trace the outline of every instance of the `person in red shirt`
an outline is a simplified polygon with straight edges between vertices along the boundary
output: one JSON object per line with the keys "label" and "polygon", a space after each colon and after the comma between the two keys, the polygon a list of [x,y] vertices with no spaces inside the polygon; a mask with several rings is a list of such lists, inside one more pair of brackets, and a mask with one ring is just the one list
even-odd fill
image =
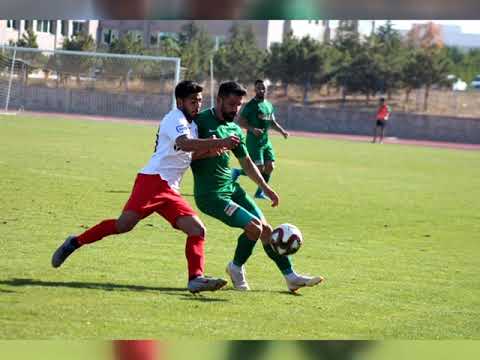
{"label": "person in red shirt", "polygon": [[115,353],[114,360],[160,360],[159,346],[158,342],[154,340],[113,340],[114,355]]}
{"label": "person in red shirt", "polygon": [[378,129],[380,129],[380,133],[379,142],[383,144],[384,133],[385,127],[387,123],[389,117],[391,113],[391,110],[389,106],[385,104],[385,100],[384,98],[380,98],[379,103],[379,107],[376,114],[376,124],[374,132],[374,137],[372,142],[375,143],[377,139],[378,133]]}

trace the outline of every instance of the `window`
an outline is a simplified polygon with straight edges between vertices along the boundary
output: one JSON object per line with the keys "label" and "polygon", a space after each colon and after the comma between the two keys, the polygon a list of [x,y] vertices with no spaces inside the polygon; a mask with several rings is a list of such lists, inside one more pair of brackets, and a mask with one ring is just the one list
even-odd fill
{"label": "window", "polygon": [[37,20],[37,26],[36,28],[38,32],[43,32],[47,33],[51,31],[50,30],[51,21],[45,20]]}
{"label": "window", "polygon": [[14,29],[14,30],[18,29],[18,24],[17,20],[7,20],[7,28]]}
{"label": "window", "polygon": [[162,41],[168,38],[175,39],[173,40],[178,40],[178,34],[174,32],[155,32],[157,33],[152,33],[150,36],[150,45],[153,46],[158,47],[160,46]]}
{"label": "window", "polygon": [[80,21],[73,21],[72,24],[73,29],[72,34],[74,36],[85,31],[85,23]]}
{"label": "window", "polygon": [[25,20],[24,25],[25,30],[32,29],[32,25],[33,25],[31,20]]}
{"label": "window", "polygon": [[61,23],[61,34],[64,36],[68,36],[68,20],[62,20]]}
{"label": "window", "polygon": [[118,30],[117,30],[105,28],[102,31],[102,42],[105,44],[110,44],[117,39],[119,34]]}
{"label": "window", "polygon": [[51,20],[50,22],[49,20],[49,31],[51,34],[55,34],[56,32],[56,22],[55,20]]}
{"label": "window", "polygon": [[132,36],[132,39],[138,41],[142,41],[143,43],[143,31],[137,30],[129,30],[127,34]]}

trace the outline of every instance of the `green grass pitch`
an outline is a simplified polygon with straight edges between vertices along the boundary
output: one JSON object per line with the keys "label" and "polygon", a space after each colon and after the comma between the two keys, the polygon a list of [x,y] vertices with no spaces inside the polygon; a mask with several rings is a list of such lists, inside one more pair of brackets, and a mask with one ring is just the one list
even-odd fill
{"label": "green grass pitch", "polygon": [[[185,235],[174,230],[160,217],[153,215],[142,222],[130,233],[106,239],[77,252],[59,269],[51,269],[50,255],[69,233],[78,233],[104,219],[118,216],[130,192],[136,172],[148,161],[154,146],[156,124],[148,125],[0,115],[0,339],[108,339],[113,338],[280,339],[480,339],[480,276],[478,271],[480,246],[480,152],[475,152],[292,137],[286,141],[279,137],[273,137],[278,159],[271,183],[281,196],[280,208],[272,209],[266,201],[259,204],[272,225],[290,221],[303,231],[305,245],[294,257],[296,270],[303,273],[324,275],[328,281],[319,287],[305,289],[297,296],[286,293],[285,281],[258,245],[247,266],[247,275],[253,291],[246,293],[234,292],[230,285],[224,290],[195,297],[186,291]],[[228,227],[205,215],[201,215],[208,231],[206,250],[208,275],[225,276],[224,267],[232,257],[239,231]],[[189,171],[182,184],[182,192],[193,205],[192,178]],[[250,193],[256,186],[243,176],[240,181]]]}

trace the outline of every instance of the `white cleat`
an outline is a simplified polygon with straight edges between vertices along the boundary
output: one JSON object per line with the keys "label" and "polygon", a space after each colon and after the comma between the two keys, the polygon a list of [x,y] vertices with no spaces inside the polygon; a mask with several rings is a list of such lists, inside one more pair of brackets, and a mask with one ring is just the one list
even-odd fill
{"label": "white cleat", "polygon": [[295,274],[294,273],[285,277],[289,291],[293,293],[297,291],[299,289],[303,287],[312,287],[317,285],[325,281],[325,278],[321,277],[322,276],[312,277]]}
{"label": "white cleat", "polygon": [[231,262],[227,265],[226,272],[230,277],[233,285],[236,290],[242,291],[246,291],[250,290],[250,288],[246,280],[246,273],[244,267],[245,266],[239,267],[233,264],[233,262]]}
{"label": "white cleat", "polygon": [[217,291],[223,287],[228,283],[224,279],[211,277],[207,276],[199,276],[189,281],[187,287],[190,292],[194,294],[201,292],[208,291]]}

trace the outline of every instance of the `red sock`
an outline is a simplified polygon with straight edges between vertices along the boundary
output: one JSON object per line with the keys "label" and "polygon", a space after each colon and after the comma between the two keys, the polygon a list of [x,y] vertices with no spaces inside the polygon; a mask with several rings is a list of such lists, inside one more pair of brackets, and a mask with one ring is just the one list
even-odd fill
{"label": "red sock", "polygon": [[83,245],[95,242],[105,237],[113,234],[117,234],[118,232],[116,228],[116,220],[112,219],[108,219],[110,220],[105,220],[94,226],[90,228],[77,237],[77,240],[80,245]]}
{"label": "red sock", "polygon": [[185,254],[187,259],[189,280],[190,280],[198,276],[203,275],[204,271],[205,261],[204,248],[205,238],[202,236],[189,236],[186,243]]}
{"label": "red sock", "polygon": [[113,340],[115,355],[115,360],[158,360],[158,346],[156,341],[152,340]]}

